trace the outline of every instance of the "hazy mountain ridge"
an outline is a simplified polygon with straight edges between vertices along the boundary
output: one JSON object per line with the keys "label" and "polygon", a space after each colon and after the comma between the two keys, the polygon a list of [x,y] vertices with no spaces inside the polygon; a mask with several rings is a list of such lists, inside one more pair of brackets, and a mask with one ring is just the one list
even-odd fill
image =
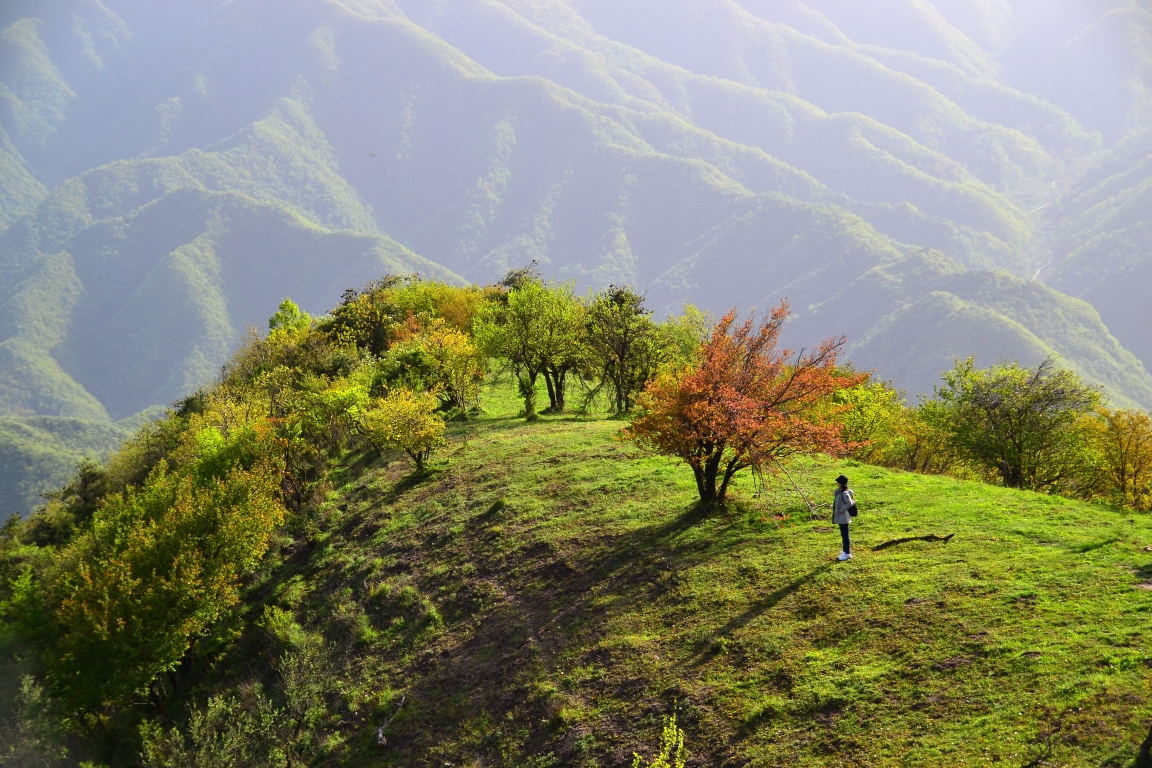
{"label": "hazy mountain ridge", "polygon": [[[607,98],[637,109],[669,110],[719,136],[760,149],[812,175],[831,188],[860,200],[891,203],[910,201],[929,212],[992,231],[1018,251],[1029,245],[1031,222],[1007,199],[1001,199],[955,160],[919,144],[890,127],[859,113],[832,114],[792,94],[692,73],[616,43],[592,36],[581,49],[534,26],[511,9],[493,4],[455,3],[440,18],[444,37],[501,75],[535,74],[552,79],[593,98]],[[1028,166],[1026,171],[1015,175],[1008,164],[992,173],[998,182],[1048,171],[1053,161],[1037,144],[1020,135],[1029,150],[1015,159]],[[974,122],[933,92],[932,97],[944,104],[945,122],[953,116]],[[876,67],[896,83],[918,85],[905,76]],[[804,42],[837,55],[832,48],[810,39]],[[918,122],[930,123],[939,116],[932,115]],[[620,88],[604,87],[608,78]],[[973,164],[980,164],[973,151]]]}
{"label": "hazy mountain ridge", "polygon": [[115,423],[45,416],[25,417],[0,417],[0,508],[17,512],[31,508],[43,502],[41,495],[48,490],[61,487],[74,476],[78,457],[104,455],[120,447],[141,424],[144,417],[153,413]]}
{"label": "hazy mountain ridge", "polygon": [[30,171],[20,154],[11,143],[2,127],[0,127],[0,178],[4,182],[0,189],[0,231],[19,218],[32,210],[47,193],[47,189]]}
{"label": "hazy mountain ridge", "polygon": [[[73,417],[104,423],[177,398],[212,376],[248,323],[261,324],[284,294],[315,312],[333,304],[340,291],[388,270],[486,282],[535,258],[549,273],[587,285],[635,283],[662,312],[689,299],[712,309],[761,307],[787,295],[798,312],[791,335],[798,344],[847,331],[853,361],[923,392],[955,356],[1062,357],[1122,402],[1152,403],[1152,380],[1088,305],[1026,281],[1049,257],[1049,236],[1034,208],[1067,219],[1059,241],[1093,269],[1114,256],[1089,244],[1144,235],[1122,212],[1140,210],[1143,178],[1126,164],[1140,142],[1121,142],[1108,162],[1092,161],[1104,124],[1079,126],[1067,108],[1021,90],[1005,73],[1022,36],[1017,20],[984,12],[1008,3],[885,3],[912,25],[880,35],[846,3],[700,0],[620,5],[555,0],[272,2],[154,6],[132,0],[92,4],[61,2],[0,8],[0,136],[0,273],[0,415]],[[1104,279],[1091,293],[1073,292],[1104,308],[1117,306]],[[1141,120],[1139,98],[1116,101],[1126,125]],[[1147,364],[1152,358],[1107,313],[1104,319]],[[1071,168],[1086,174],[1075,191],[1059,193]]]}
{"label": "hazy mountain ridge", "polygon": [[1152,129],[1121,142],[1066,195],[1067,200],[1054,215],[1061,217],[1060,235],[1053,245],[1053,271],[1047,279],[1054,287],[1093,303],[1118,338],[1148,365],[1152,364],[1152,340],[1148,332],[1152,325],[1152,307],[1147,300],[1145,287],[1152,285]]}

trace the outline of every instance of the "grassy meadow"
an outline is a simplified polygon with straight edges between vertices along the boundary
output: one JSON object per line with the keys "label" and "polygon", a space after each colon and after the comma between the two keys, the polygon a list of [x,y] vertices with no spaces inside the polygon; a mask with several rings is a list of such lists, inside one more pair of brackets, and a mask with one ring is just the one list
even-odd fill
{"label": "grassy meadow", "polygon": [[[664,716],[676,710],[694,765],[816,766],[829,765],[1132,765],[1152,717],[1147,644],[1152,593],[1152,519],[1099,506],[939,477],[902,473],[846,462],[808,466],[795,477],[824,506],[838,472],[849,474],[863,511],[853,526],[854,560],[838,564],[839,537],[823,509],[815,518],[796,494],[770,491],[756,498],[751,476],[742,476],[727,511],[698,511],[690,469],[613,439],[623,422],[601,418],[547,417],[532,426],[517,417],[518,405],[502,387],[488,393],[483,418],[453,427],[453,440],[425,479],[412,480],[407,459],[349,461],[327,490],[308,545],[284,539],[251,587],[245,611],[263,627],[196,675],[198,690],[221,689],[223,668],[238,682],[273,659],[269,615],[292,616],[280,639],[307,633],[324,636],[346,706],[328,746],[352,765],[461,766],[630,765],[633,751],[651,754]],[[950,542],[912,542],[873,550],[892,538],[954,533]]]}

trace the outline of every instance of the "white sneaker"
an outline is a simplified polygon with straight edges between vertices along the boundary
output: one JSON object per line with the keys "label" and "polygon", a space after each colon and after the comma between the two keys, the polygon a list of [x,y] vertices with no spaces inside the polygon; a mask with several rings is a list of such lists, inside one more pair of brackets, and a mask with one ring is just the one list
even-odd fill
{"label": "white sneaker", "polygon": [[841,552],[838,558],[839,561],[845,561],[852,558],[851,553]]}

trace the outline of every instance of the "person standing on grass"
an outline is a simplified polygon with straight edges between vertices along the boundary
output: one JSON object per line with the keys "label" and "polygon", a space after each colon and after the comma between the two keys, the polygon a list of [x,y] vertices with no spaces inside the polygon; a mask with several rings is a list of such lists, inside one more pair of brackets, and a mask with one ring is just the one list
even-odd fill
{"label": "person standing on grass", "polygon": [[834,495],[833,510],[833,522],[838,525],[841,533],[843,549],[837,560],[844,561],[852,558],[850,547],[849,527],[851,520],[850,509],[854,504],[854,496],[852,491],[848,489],[848,478],[842,474],[836,478],[837,488]]}

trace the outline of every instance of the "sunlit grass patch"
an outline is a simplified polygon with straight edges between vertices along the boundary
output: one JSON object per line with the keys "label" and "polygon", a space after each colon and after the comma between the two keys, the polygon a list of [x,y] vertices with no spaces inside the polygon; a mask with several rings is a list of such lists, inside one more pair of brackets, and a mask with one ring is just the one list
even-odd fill
{"label": "sunlit grass patch", "polygon": [[[1133,757],[1152,713],[1146,682],[1152,591],[1137,587],[1152,580],[1152,519],[1113,509],[934,476],[908,474],[847,462],[815,462],[797,474],[803,496],[784,484],[759,494],[751,477],[740,477],[726,509],[701,509],[690,471],[672,460],[647,455],[614,439],[621,421],[547,414],[533,426],[522,423],[513,399],[495,395],[477,420],[451,425],[453,443],[437,473],[411,483],[402,465],[381,463],[351,478],[325,502],[332,514],[306,567],[276,593],[306,627],[342,643],[366,693],[374,679],[409,694],[408,713],[393,723],[383,756],[367,736],[352,764],[417,764],[425,754],[456,765],[490,758],[511,765],[549,753],[571,765],[603,765],[654,740],[663,715],[674,709],[701,764],[748,761],[755,765],[1019,765],[1039,757],[1062,764],[1099,764]],[[849,474],[863,510],[852,527],[854,560],[839,564],[840,536],[821,506],[813,516],[807,502],[828,503],[833,476]],[[874,549],[895,539],[953,534],[948,541],[915,540]]]}

